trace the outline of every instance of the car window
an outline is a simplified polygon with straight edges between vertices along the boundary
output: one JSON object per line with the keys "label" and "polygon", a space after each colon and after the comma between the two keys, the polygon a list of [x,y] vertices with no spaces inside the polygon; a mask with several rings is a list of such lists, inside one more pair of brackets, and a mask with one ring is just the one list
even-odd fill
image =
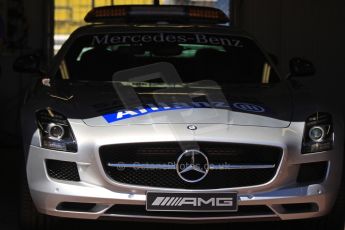
{"label": "car window", "polygon": [[271,83],[278,82],[279,78],[261,51],[253,41],[245,37],[194,33],[135,33],[127,34],[116,33],[112,34],[98,34],[83,36],[77,39],[73,42],[60,66],[60,73],[62,78],[77,81],[111,81],[114,74],[119,71],[160,62],[167,62],[171,64],[175,67],[183,82],[193,82],[203,80],[211,80],[221,83]]}

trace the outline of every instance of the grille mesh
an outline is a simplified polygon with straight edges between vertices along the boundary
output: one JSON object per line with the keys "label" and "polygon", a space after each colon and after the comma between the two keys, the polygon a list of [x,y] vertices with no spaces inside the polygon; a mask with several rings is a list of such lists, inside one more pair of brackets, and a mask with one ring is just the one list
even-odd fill
{"label": "grille mesh", "polygon": [[76,163],[75,162],[71,162],[54,160],[46,160],[46,166],[49,177],[54,178],[52,179],[71,181],[80,181],[80,179]]}
{"label": "grille mesh", "polygon": [[318,183],[322,182],[325,178],[327,172],[328,162],[324,161],[326,162],[317,162],[301,164],[298,175],[297,180],[298,183],[307,184],[314,183]]}
{"label": "grille mesh", "polygon": [[177,175],[176,171],[166,170],[145,170],[125,169],[120,173],[114,168],[107,169],[107,174],[116,181],[127,184],[140,185],[153,187],[157,187],[193,189],[215,189],[219,188],[248,186],[262,184],[270,180],[273,176],[276,170],[274,169],[258,169],[226,171],[210,172],[206,178],[203,181],[193,184],[185,182]]}
{"label": "grille mesh", "polygon": [[[274,177],[280,162],[282,154],[281,148],[266,146],[224,143],[206,142],[191,143],[183,142],[179,143],[173,142],[166,142],[162,143],[145,143],[125,144],[102,146],[99,151],[105,173],[113,180],[121,183],[142,186],[171,188],[186,189],[212,189],[238,187],[258,185],[268,182]],[[248,164],[257,165],[264,164],[275,165],[275,168],[259,169],[216,170],[210,170],[207,176],[202,181],[195,183],[184,182],[178,175],[176,170],[152,169],[144,169],[122,168],[109,167],[107,163],[124,163],[159,164],[176,163],[177,158],[187,149],[197,149],[206,154],[209,160],[210,164]]]}
{"label": "grille mesh", "polygon": [[145,206],[139,205],[115,205],[108,209],[105,214],[110,214],[131,215],[154,216],[177,217],[215,217],[246,216],[269,215],[274,215],[272,210],[266,206],[262,205],[239,206],[237,212],[204,212],[206,213],[200,212],[185,212],[181,213],[177,212],[168,212],[170,211],[158,212],[160,211],[149,212],[145,210]]}

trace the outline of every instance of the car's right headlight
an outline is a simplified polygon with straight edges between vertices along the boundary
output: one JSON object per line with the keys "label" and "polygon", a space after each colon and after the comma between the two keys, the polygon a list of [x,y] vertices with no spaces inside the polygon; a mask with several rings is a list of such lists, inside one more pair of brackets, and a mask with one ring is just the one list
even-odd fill
{"label": "car's right headlight", "polygon": [[333,149],[334,135],[332,118],[331,114],[319,112],[312,115],[307,118],[305,125],[302,147],[302,153],[309,153],[325,151]]}
{"label": "car's right headlight", "polygon": [[37,121],[37,125],[40,132],[41,146],[43,148],[51,149],[61,151],[73,152],[77,152],[77,144],[73,132],[69,123],[66,117],[59,113],[52,110],[48,108],[48,109],[41,110],[36,113]]}

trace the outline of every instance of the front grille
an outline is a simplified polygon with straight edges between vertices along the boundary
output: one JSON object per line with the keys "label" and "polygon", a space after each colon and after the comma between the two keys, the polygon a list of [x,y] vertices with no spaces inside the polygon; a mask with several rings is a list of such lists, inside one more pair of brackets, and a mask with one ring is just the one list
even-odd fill
{"label": "front grille", "polygon": [[[143,186],[172,188],[183,189],[212,189],[251,186],[265,183],[271,180],[275,175],[282,156],[282,149],[276,147],[256,145],[209,142],[195,142],[191,143],[187,142],[164,142],[162,143],[142,143],[111,145],[103,146],[99,149],[101,161],[105,172],[114,181],[126,184]],[[207,156],[210,165],[252,165],[256,166],[265,165],[274,165],[270,168],[259,168],[243,169],[239,168],[230,170],[210,170],[205,178],[199,182],[195,183],[184,182],[178,175],[176,170],[139,168],[116,167],[112,167],[108,164],[124,164],[156,165],[160,164],[169,165],[174,165],[181,154],[186,150],[195,149],[201,151]]]}
{"label": "front grille", "polygon": [[80,179],[76,163],[75,162],[71,162],[54,160],[46,160],[46,167],[49,177],[54,178],[52,179],[71,181],[80,181]]}

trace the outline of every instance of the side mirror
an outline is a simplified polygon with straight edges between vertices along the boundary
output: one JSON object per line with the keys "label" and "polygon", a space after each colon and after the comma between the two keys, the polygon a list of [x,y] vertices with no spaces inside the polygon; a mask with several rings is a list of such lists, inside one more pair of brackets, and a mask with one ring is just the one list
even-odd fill
{"label": "side mirror", "polygon": [[313,63],[307,60],[300,58],[292,58],[290,61],[289,65],[290,69],[290,77],[303,76],[310,76],[314,75],[316,71],[315,70]]}
{"label": "side mirror", "polygon": [[18,57],[15,61],[13,65],[13,70],[17,72],[23,73],[27,73],[31,74],[36,73],[42,73],[40,66],[41,61],[39,56],[34,54],[29,54],[31,55],[26,55]]}

